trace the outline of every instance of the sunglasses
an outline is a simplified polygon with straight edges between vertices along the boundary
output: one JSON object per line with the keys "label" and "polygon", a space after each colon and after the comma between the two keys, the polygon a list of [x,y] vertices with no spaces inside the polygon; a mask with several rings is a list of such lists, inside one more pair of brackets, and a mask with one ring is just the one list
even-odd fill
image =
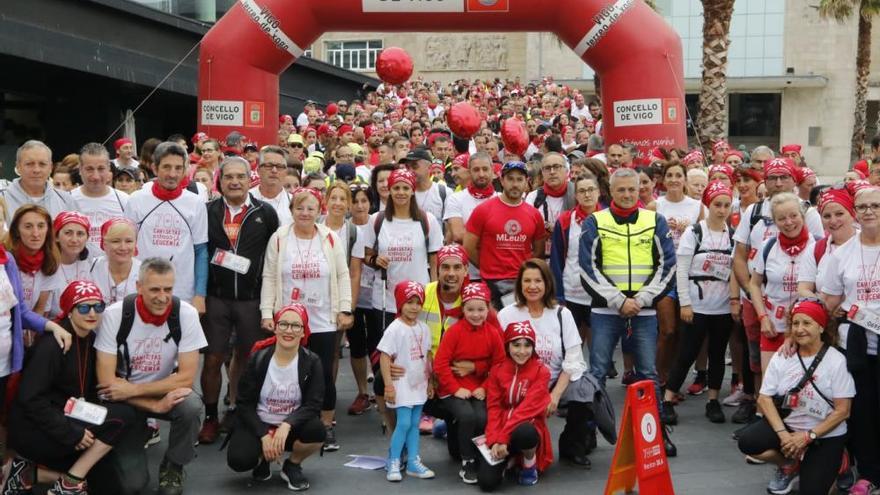
{"label": "sunglasses", "polygon": [[90,311],[94,310],[96,314],[100,314],[104,312],[106,306],[104,302],[99,302],[90,304],[83,303],[75,305],[76,311],[81,315],[86,315],[90,313]]}
{"label": "sunglasses", "polygon": [[368,184],[358,183],[353,183],[349,185],[350,192],[354,192],[362,190],[369,190],[369,186]]}

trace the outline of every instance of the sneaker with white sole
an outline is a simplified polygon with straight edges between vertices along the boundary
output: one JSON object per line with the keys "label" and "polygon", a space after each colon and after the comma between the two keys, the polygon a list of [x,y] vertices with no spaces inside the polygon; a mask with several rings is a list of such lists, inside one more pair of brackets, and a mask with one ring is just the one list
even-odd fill
{"label": "sneaker with white sole", "polygon": [[730,394],[721,401],[722,405],[728,407],[737,407],[740,405],[743,398],[747,397],[743,391],[741,386],[737,386]]}
{"label": "sneaker with white sole", "polygon": [[386,480],[392,482],[398,482],[402,480],[401,464],[399,459],[391,459],[388,465],[386,476]]}
{"label": "sneaker with white sole", "polygon": [[799,476],[798,471],[798,466],[795,462],[779,467],[775,471],[773,479],[768,483],[767,492],[773,495],[787,495],[796,487]]}
{"label": "sneaker with white sole", "polygon": [[304,476],[301,465],[291,462],[289,459],[284,461],[280,475],[281,478],[288,484],[288,488],[293,491],[301,491],[308,490],[310,486],[306,477]]}
{"label": "sneaker with white sole", "polygon": [[431,479],[435,477],[435,473],[423,464],[420,457],[416,456],[414,459],[410,459],[407,465],[406,474],[413,477],[423,479]]}
{"label": "sneaker with white sole", "polygon": [[472,459],[462,461],[462,466],[459,472],[459,475],[463,482],[467,484],[475,484],[478,482],[477,475],[477,465],[476,460]]}

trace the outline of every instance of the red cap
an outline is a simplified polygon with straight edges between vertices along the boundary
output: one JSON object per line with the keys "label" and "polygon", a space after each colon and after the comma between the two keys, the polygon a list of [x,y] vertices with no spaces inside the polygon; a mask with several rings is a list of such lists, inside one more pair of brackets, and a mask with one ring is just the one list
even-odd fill
{"label": "red cap", "polygon": [[394,293],[398,316],[401,314],[402,308],[405,303],[414,297],[418,298],[420,304],[424,304],[425,298],[425,291],[423,286],[417,282],[406,280],[400,282],[395,286]]}
{"label": "red cap", "polygon": [[802,149],[802,146],[798,144],[789,144],[781,147],[781,153],[783,154],[791,152],[794,152],[800,154]]}
{"label": "red cap", "polygon": [[209,139],[209,137],[206,133],[202,132],[198,132],[192,136],[191,142],[195,144],[203,141]]}
{"label": "red cap", "polygon": [[504,338],[505,344],[518,339],[524,338],[530,340],[534,346],[536,342],[536,333],[530,322],[527,320],[523,321],[510,323],[506,328],[504,334]]}
{"label": "red cap", "polygon": [[857,172],[861,173],[861,178],[866,179],[869,174],[869,164],[867,160],[861,160],[853,165],[853,170]]}
{"label": "red cap", "polygon": [[118,150],[123,146],[127,144],[133,144],[132,140],[126,137],[125,137],[117,139],[114,143],[114,147],[117,151]]}
{"label": "red cap", "polygon": [[338,134],[341,135],[353,132],[353,128],[351,125],[347,124],[342,124],[338,129]]}
{"label": "red cap", "polygon": [[293,119],[291,115],[287,114],[284,114],[279,116],[279,124],[289,123],[293,124]]}
{"label": "red cap", "polygon": [[331,103],[327,105],[326,110],[326,114],[329,116],[335,116],[338,112],[338,107],[336,103]]}

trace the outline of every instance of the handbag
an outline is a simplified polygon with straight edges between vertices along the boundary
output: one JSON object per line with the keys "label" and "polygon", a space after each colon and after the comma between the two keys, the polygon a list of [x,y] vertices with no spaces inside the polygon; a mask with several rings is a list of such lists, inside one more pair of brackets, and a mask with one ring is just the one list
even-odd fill
{"label": "handbag", "polygon": [[[829,345],[824,344],[808,369],[806,368],[799,354],[797,355],[800,362],[805,371],[804,375],[795,387],[791,388],[785,395],[774,395],[772,399],[780,418],[784,419],[792,412],[792,397],[796,397],[806,385],[808,382],[812,383],[812,377],[827,352]],[[815,384],[813,384],[817,392],[824,399],[828,402],[828,399],[816,389]]]}

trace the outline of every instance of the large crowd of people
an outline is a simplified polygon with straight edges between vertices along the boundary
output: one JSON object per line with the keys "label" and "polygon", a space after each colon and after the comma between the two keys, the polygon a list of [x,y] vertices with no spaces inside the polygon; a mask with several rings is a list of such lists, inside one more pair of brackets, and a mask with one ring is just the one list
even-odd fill
{"label": "large crowd of people", "polygon": [[[491,492],[508,480],[531,486],[557,458],[571,469],[587,469],[606,414],[595,407],[609,380],[653,382],[667,457],[678,455],[669,427],[680,422],[675,408],[685,395],[706,395],[706,420],[742,424],[735,434],[747,462],[777,465],[767,491],[785,495],[800,481],[800,494],[825,495],[834,486],[855,495],[868,495],[880,485],[880,366],[877,359],[880,306],[880,159],[856,162],[839,184],[819,186],[798,145],[737,150],[722,140],[694,149],[656,148],[645,154],[632,144],[604,142],[600,102],[550,80],[527,85],[516,81],[461,81],[447,85],[417,81],[368,93],[361,100],[306,103],[300,115],[280,115],[276,143],[254,143],[238,130],[222,136],[176,134],[140,144],[120,137],[111,150],[92,142],[59,161],[46,143],[31,139],[17,148],[14,180],[0,187],[3,244],[0,260],[0,379],[8,469],[2,494],[27,494],[38,484],[50,484],[53,494],[139,493],[151,479],[145,448],[162,441],[157,420],[171,423],[157,477],[161,494],[182,494],[199,445],[228,443],[228,467],[265,483],[281,461],[280,476],[292,491],[310,488],[303,462],[318,452],[334,452],[346,444],[334,426],[377,408],[387,440],[385,477],[391,482],[435,477],[418,446],[423,433],[445,438],[462,482]],[[465,139],[450,132],[444,112],[459,101],[469,101],[483,117],[479,132]],[[530,136],[529,148],[519,156],[506,149],[499,130],[506,119],[522,120]],[[348,349],[357,392],[352,398],[336,391],[342,349]],[[550,437],[550,421],[564,422],[558,439]],[[880,157],[880,136],[871,147]]]}

